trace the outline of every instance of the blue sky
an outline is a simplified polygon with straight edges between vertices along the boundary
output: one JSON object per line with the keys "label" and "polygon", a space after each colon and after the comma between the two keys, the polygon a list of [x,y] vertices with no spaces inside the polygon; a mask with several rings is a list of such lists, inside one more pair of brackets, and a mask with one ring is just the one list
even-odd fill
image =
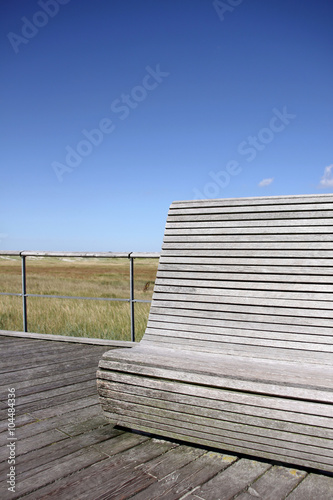
{"label": "blue sky", "polygon": [[7,250],[126,251],[160,251],[168,208],[172,200],[333,192],[333,60],[333,3],[329,0],[230,0],[215,2],[208,0],[13,0],[0,3],[1,61],[1,157],[0,248]]}

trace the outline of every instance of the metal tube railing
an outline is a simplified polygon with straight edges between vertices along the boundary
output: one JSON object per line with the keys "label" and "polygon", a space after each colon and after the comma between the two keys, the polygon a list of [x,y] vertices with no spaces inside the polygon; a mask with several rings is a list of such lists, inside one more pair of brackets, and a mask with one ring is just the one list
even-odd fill
{"label": "metal tube railing", "polygon": [[28,331],[27,320],[27,303],[26,282],[26,258],[23,254],[21,257],[22,261],[22,304],[23,324],[23,331],[26,332]]}
{"label": "metal tube railing", "polygon": [[[134,292],[134,262],[135,258],[159,258],[160,254],[156,252],[146,253],[148,252],[132,252],[126,253],[104,252],[52,252],[30,251],[0,251],[0,256],[17,256],[21,257],[22,293],[14,293],[0,292],[0,295],[14,296],[18,296],[22,297],[22,307],[23,331],[28,333],[27,297],[53,298],[87,300],[118,301],[129,302],[130,308],[130,321],[131,341],[135,342],[135,303],[150,303],[152,300],[147,300],[135,299]],[[125,298],[84,297],[55,295],[35,294],[31,294],[27,293],[26,267],[26,257],[30,256],[39,257],[71,257],[100,258],[128,258],[130,263],[129,278],[130,276],[130,298]]]}

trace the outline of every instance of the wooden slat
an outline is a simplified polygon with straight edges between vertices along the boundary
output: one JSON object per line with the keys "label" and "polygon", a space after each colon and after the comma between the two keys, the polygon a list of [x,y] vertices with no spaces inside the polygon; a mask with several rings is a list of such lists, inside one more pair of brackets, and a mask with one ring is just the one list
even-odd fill
{"label": "wooden slat", "polygon": [[[29,332],[21,332],[4,330],[0,330],[0,336],[15,337],[22,337],[25,346],[27,346],[29,341],[28,339],[44,340],[49,341],[63,342],[67,344],[65,347],[68,351],[68,343],[83,344],[89,344],[105,346],[112,348],[113,347],[133,347],[135,343],[127,341],[119,341],[107,339],[93,338],[79,337],[62,335],[48,334],[44,334]],[[36,346],[36,342],[32,342],[31,345]],[[44,348],[50,350],[51,345]]]}
{"label": "wooden slat", "polygon": [[188,222],[181,224],[180,223],[171,225],[167,223],[165,235],[200,234],[206,235],[213,234],[220,235],[223,231],[223,234],[255,235],[286,234],[290,233],[297,234],[331,234],[333,222],[331,218],[332,225],[326,224],[324,220],[320,220],[320,227],[318,219],[315,223],[311,224],[306,221],[302,223],[292,224],[288,218],[287,222],[263,221],[256,222],[252,221],[241,222],[233,221],[228,223],[214,222],[200,222],[192,223]]}
{"label": "wooden slat", "polygon": [[328,476],[327,481],[321,481],[321,478],[314,474],[309,474],[299,485],[299,486],[288,495],[288,500],[312,500],[315,498],[319,498],[329,500],[332,498],[333,484],[333,478]]}
{"label": "wooden slat", "polygon": [[287,248],[287,245],[298,246],[303,242],[307,242],[306,249],[310,244],[310,248],[323,242],[327,245],[329,243],[333,244],[332,238],[332,234],[323,234],[319,233],[303,234],[289,235],[291,234],[265,235],[250,234],[245,237],[243,235],[233,234],[223,234],[222,229],[220,234],[196,234],[194,233],[189,235],[185,234],[177,235],[167,233],[164,237],[164,242],[167,243],[172,242],[176,243],[191,242],[220,242],[225,244],[229,244],[230,248],[237,248],[238,246],[252,244],[256,243],[263,247],[267,245],[270,246],[279,243],[279,245],[284,244]]}
{"label": "wooden slat", "polygon": [[[222,227],[224,230],[229,229],[252,228],[254,233],[262,233],[262,229],[273,227],[279,228],[279,233],[285,233],[288,227],[292,227],[297,228],[298,233],[302,232],[301,228],[305,226],[309,226],[313,228],[315,233],[329,233],[329,229],[333,224],[333,218],[321,218],[315,219],[291,218],[289,217],[277,219],[266,219],[258,218],[255,214],[244,217],[238,216],[236,221],[234,217],[226,215],[222,218],[222,215],[214,215],[188,216],[176,216],[167,218],[165,234],[173,234],[175,230],[183,230],[186,235],[189,230],[204,229],[219,229],[220,234]],[[318,225],[320,221],[323,231],[315,230]]]}
{"label": "wooden slat", "polygon": [[283,266],[266,265],[262,264],[260,267],[246,264],[236,264],[232,266],[219,264],[179,263],[174,263],[168,262],[167,264],[160,262],[157,273],[158,277],[162,271],[167,272],[178,271],[182,273],[189,272],[202,273],[207,274],[207,277],[215,277],[210,273],[214,273],[217,279],[226,280],[235,279],[246,280],[247,278],[262,281],[267,281],[267,275],[270,275],[272,282],[283,279],[283,281],[291,280],[291,284],[296,281],[301,282],[303,281],[316,283],[332,283],[333,279],[333,266],[329,267],[327,266],[323,267],[289,266],[287,271]]}
{"label": "wooden slat", "polygon": [[231,343],[262,345],[287,348],[305,349],[329,352],[333,352],[333,348],[330,336],[322,336],[298,334],[283,334],[272,331],[253,330],[236,328],[223,328],[173,322],[167,323],[163,321],[151,321],[148,325],[147,330],[147,334],[159,336],[165,336],[170,337],[171,342],[177,338],[190,339],[211,342]]}
{"label": "wooden slat", "polygon": [[[253,346],[232,343],[210,342],[191,341],[183,337],[180,341],[175,341],[171,338],[153,336],[148,334],[142,342],[143,345],[149,345],[149,347],[173,349],[176,352],[181,352],[185,350],[191,350],[191,352],[200,354],[219,354],[237,358],[241,357],[253,359],[253,351],[256,351],[256,360],[272,360],[293,362],[304,363],[313,365],[332,366],[332,353],[318,351],[299,349],[288,349],[273,347]],[[241,390],[246,390],[243,386]]]}
{"label": "wooden slat", "polygon": [[[331,335],[332,329],[332,318],[313,318],[304,316],[300,317],[296,316],[276,316],[273,324],[271,320],[272,316],[256,312],[252,310],[245,312],[238,311],[236,316],[233,310],[228,310],[225,308],[212,308],[208,309],[207,306],[199,308],[187,308],[185,302],[178,308],[179,303],[172,307],[170,303],[159,304],[156,300],[150,310],[155,313],[172,315],[176,317],[181,316],[185,318],[203,318],[207,320],[207,325],[210,320],[221,322],[221,326],[230,326],[233,324],[235,327],[240,326],[239,322],[263,324],[262,328],[268,330],[270,327],[273,331],[288,330],[289,326],[293,329],[292,331],[299,330],[308,327],[313,331],[313,327],[318,329],[325,328],[328,335]],[[229,322],[226,325],[223,321]]]}
{"label": "wooden slat", "polygon": [[233,243],[213,242],[202,241],[199,236],[196,241],[170,242],[164,243],[162,248],[166,251],[173,250],[190,250],[194,251],[199,250],[213,250],[217,253],[222,250],[227,256],[231,251],[236,257],[240,251],[246,251],[246,256],[258,252],[265,252],[266,255],[270,255],[270,252],[275,251],[288,251],[289,255],[293,255],[293,252],[303,255],[301,252],[306,252],[310,256],[313,251],[317,252],[322,251],[330,259],[333,248],[333,242],[310,242],[286,243],[282,242],[260,243],[256,242],[252,243],[245,241],[237,244]]}
{"label": "wooden slat", "polygon": [[228,293],[233,291],[237,294],[242,290],[249,291],[250,295],[254,291],[265,291],[269,296],[269,292],[274,294],[279,293],[281,294],[286,293],[285,298],[289,295],[295,297],[299,296],[299,298],[305,297],[313,299],[316,297],[320,300],[331,300],[333,289],[333,282],[323,284],[319,284],[320,281],[317,277],[317,283],[300,283],[297,281],[291,284],[286,283],[286,278],[275,281],[268,281],[268,275],[265,281],[262,276],[256,276],[248,275],[248,280],[243,275],[242,280],[222,279],[219,282],[214,274],[211,279],[207,279],[207,275],[196,273],[193,279],[192,274],[176,273],[165,273],[163,278],[160,272],[155,281],[156,287],[170,287],[174,286],[179,287],[201,289],[209,290],[213,288],[215,294],[219,290]]}
{"label": "wooden slat", "polygon": [[[268,500],[281,500],[286,499],[290,491],[296,491],[297,487],[304,479],[307,475],[305,471],[297,470],[294,468],[285,468],[275,465],[263,473],[256,474],[256,479],[251,485],[251,480],[256,471],[253,462],[240,460],[238,464],[238,471],[239,481],[236,482],[230,481],[230,470],[220,473],[190,495],[187,500],[197,500],[201,498],[208,498],[212,499],[221,498],[237,498],[237,500],[253,500],[256,498]],[[317,496],[313,494],[312,498],[298,497],[302,500],[311,500]],[[241,485],[243,493],[238,494],[238,489]]]}
{"label": "wooden slat", "polygon": [[[273,448],[286,446],[297,454],[312,454],[324,457],[333,465],[333,451],[330,447],[330,439],[312,437],[300,435],[296,436],[292,433],[274,429],[270,429],[267,423],[264,427],[260,427],[257,420],[253,426],[223,420],[223,413],[218,411],[209,411],[199,405],[197,412],[193,412],[188,405],[180,403],[165,404],[164,394],[158,398],[136,395],[132,395],[114,390],[114,386],[106,384],[104,389],[100,388],[101,397],[112,398],[112,403],[108,407],[117,413],[122,413],[135,415],[135,411],[144,413],[147,419],[154,418],[160,421],[166,418],[172,418],[170,409],[179,415],[176,426],[190,424],[192,430],[200,431],[200,426],[205,426],[207,438],[216,439],[221,433],[235,440],[239,439],[245,442],[252,442]],[[200,417],[194,414],[200,412]]]}
{"label": "wooden slat", "polygon": [[280,283],[272,288],[269,283],[242,283],[236,282],[220,285],[215,281],[183,279],[173,280],[156,279],[154,293],[160,292],[169,293],[195,293],[199,295],[206,294],[210,294],[228,296],[264,297],[270,299],[278,298],[301,300],[319,300],[331,302],[332,300],[333,285],[318,286],[317,290],[314,285],[310,286],[294,286],[290,287],[287,283],[282,284]]}
{"label": "wooden slat", "polygon": [[[181,446],[176,450],[172,450],[166,454],[165,459],[161,461],[152,469],[148,468],[148,473],[159,479],[159,481],[152,484],[146,490],[142,491],[133,497],[133,500],[141,500],[165,498],[180,498],[191,490],[195,490],[203,483],[207,482],[218,473],[230,467],[235,461],[235,457],[227,456],[223,456],[217,461],[217,454],[212,452],[199,454],[200,450],[196,449],[195,459],[188,462],[176,471],[173,464],[182,463],[183,456],[178,453],[183,452],[185,447],[188,456],[188,447]],[[139,469],[147,472],[147,468],[145,465]],[[167,475],[165,469],[170,472]],[[164,477],[160,478],[161,474]]]}
{"label": "wooden slat", "polygon": [[268,205],[291,204],[291,203],[300,205],[308,203],[313,203],[317,205],[322,203],[333,202],[333,198],[332,194],[310,194],[306,195],[294,195],[250,197],[236,198],[213,199],[201,200],[200,202],[191,200],[180,200],[172,202],[170,209],[179,208],[183,208],[197,206],[199,203],[205,206],[219,206],[222,204],[230,206]]}
{"label": "wooden slat", "polygon": [[[333,402],[333,368],[328,366],[312,365],[309,368],[307,363],[297,363],[257,359],[242,358],[236,359],[229,355],[206,353],[194,353],[189,350],[173,351],[169,348],[151,348],[147,347],[135,348],[130,352],[118,352],[116,356],[111,353],[106,353],[100,363],[100,368],[135,373],[155,377],[160,377],[215,387],[241,389],[247,388],[249,392],[257,392],[268,395],[290,396],[294,398],[311,401],[323,401],[327,403]],[[331,404],[327,404],[322,406],[326,415],[333,417],[333,408]],[[320,411],[320,404],[312,408]],[[329,389],[326,394],[324,388]]]}
{"label": "wooden slat", "polygon": [[274,249],[276,250],[260,249],[248,251],[247,250],[209,249],[188,249],[179,247],[178,249],[165,249],[164,256],[171,257],[187,256],[190,257],[207,257],[216,258],[221,257],[242,258],[252,258],[250,259],[261,257],[266,259],[270,258],[274,259],[285,258],[314,259],[323,259],[327,260],[327,265],[333,265],[333,250],[282,250]]}
{"label": "wooden slat", "polygon": [[[268,268],[259,269],[244,265],[242,269],[235,269],[233,273],[230,267],[217,268],[217,266],[175,265],[161,265],[156,277],[156,282],[162,279],[172,280],[176,279],[201,280],[211,283],[218,282],[221,287],[235,286],[236,287],[244,283],[260,286],[267,287],[271,285],[273,290],[284,285],[301,290],[309,289],[317,291],[325,291],[327,286],[333,285],[333,267],[331,275],[322,270],[326,274],[313,274],[304,269],[301,275],[290,271],[290,274],[283,273],[283,269],[279,268],[272,269]],[[276,271],[280,270],[280,274]]]}
{"label": "wooden slat", "polygon": [[[197,264],[221,266],[233,266],[233,269],[243,266],[269,266],[276,267],[280,266],[281,271],[285,273],[285,266],[299,268],[299,273],[302,273],[302,267],[306,268],[312,266],[317,269],[313,272],[320,274],[320,272],[325,273],[327,267],[330,274],[333,266],[333,261],[325,258],[310,258],[304,257],[299,259],[295,258],[290,259],[286,257],[274,259],[261,256],[261,257],[254,258],[251,256],[239,258],[231,257],[195,256],[193,256],[191,252],[186,256],[172,256],[168,251],[168,254],[162,254],[160,260],[161,264],[168,264],[166,263],[192,265]],[[318,273],[318,271],[321,267],[324,268]]]}
{"label": "wooden slat", "polygon": [[287,204],[289,203],[271,204],[264,203],[256,204],[241,204],[236,205],[224,203],[218,203],[215,205],[209,205],[202,203],[196,203],[191,207],[187,206],[179,207],[171,206],[169,211],[177,215],[177,212],[181,212],[181,214],[205,214],[234,213],[236,214],[245,212],[250,213],[261,213],[265,214],[269,212],[274,212],[278,214],[285,212],[295,213],[296,212],[306,212],[318,210],[323,211],[328,210],[331,214],[332,208],[332,202],[327,203],[323,202],[321,203],[315,203]]}
{"label": "wooden slat", "polygon": [[184,212],[181,210],[171,210],[168,215],[168,222],[182,221],[215,220],[219,220],[223,221],[232,220],[260,220],[265,221],[270,220],[274,220],[278,221],[287,219],[293,221],[297,224],[298,220],[307,219],[313,222],[316,219],[325,219],[329,220],[333,217],[332,205],[329,210],[323,210],[319,207],[314,206],[312,210],[306,211],[297,211],[297,209],[290,211],[285,211],[275,210],[270,211],[262,210],[264,211],[248,210],[242,210],[229,211],[228,207],[223,207],[223,210],[218,209],[207,212],[204,212],[198,207],[190,212]]}
{"label": "wooden slat", "polygon": [[[265,347],[275,351],[285,349],[305,351],[329,353],[333,354],[333,347],[327,343],[322,343],[316,342],[310,343],[301,338],[294,342],[289,340],[285,341],[273,338],[267,339],[262,339],[257,337],[251,338],[245,336],[241,337],[234,335],[228,335],[229,331],[221,335],[216,335],[205,332],[200,333],[192,332],[187,329],[183,331],[180,329],[176,330],[159,328],[155,326],[147,329],[147,335],[150,341],[155,342],[165,342],[170,346],[171,343],[179,344],[185,349],[193,345],[200,348],[204,351],[209,349],[214,352],[222,351],[225,349],[225,345],[229,346],[233,345],[235,350],[239,347],[251,351],[255,348],[261,347]],[[330,359],[333,360],[332,354]]]}
{"label": "wooden slat", "polygon": [[183,331],[187,324],[190,326],[194,325],[197,329],[210,329],[215,332],[228,330],[230,335],[235,330],[235,335],[246,336],[255,336],[259,335],[264,338],[269,338],[273,335],[278,336],[278,338],[296,340],[300,333],[313,341],[319,342],[324,341],[324,336],[328,338],[327,342],[331,343],[332,329],[317,325],[313,327],[305,325],[293,325],[285,323],[275,323],[274,327],[268,322],[251,320],[249,316],[244,320],[241,318],[229,320],[220,314],[221,318],[209,317],[202,311],[189,312],[173,310],[171,311],[154,307],[149,314],[148,327],[155,323],[159,326],[162,324],[173,328],[173,324],[177,324],[179,329]]}
{"label": "wooden slat", "polygon": [[[315,454],[310,454],[305,451],[297,451],[290,449],[287,444],[285,447],[279,446],[272,446],[270,440],[267,444],[261,443],[254,439],[251,441],[245,441],[243,432],[235,435],[228,433],[211,434],[203,435],[202,430],[204,422],[197,425],[189,421],[183,422],[179,420],[180,413],[164,411],[161,417],[150,413],[145,413],[137,411],[130,411],[130,409],[119,408],[116,414],[121,415],[119,423],[127,427],[138,427],[142,431],[154,433],[162,431],[165,436],[172,438],[177,438],[216,448],[218,447],[230,451],[238,450],[242,453],[258,456],[265,458],[318,468],[325,469],[329,471],[333,471],[332,459],[327,457]],[[110,418],[114,415],[111,409]],[[108,414],[108,407],[106,406],[106,414]]]}
{"label": "wooden slat", "polygon": [[331,424],[331,419],[324,415],[314,415],[314,404],[302,401],[291,400],[289,401],[268,396],[232,391],[222,391],[218,388],[206,387],[200,385],[196,386],[181,382],[138,376],[134,374],[119,372],[115,373],[106,369],[98,369],[98,385],[107,388],[112,387],[104,381],[110,381],[116,390],[121,390],[130,394],[150,394],[159,399],[169,402],[183,403],[193,407],[198,406],[204,408],[223,412],[224,420],[229,421],[264,426],[268,424],[273,429],[282,430],[289,432],[296,429],[298,434],[303,434],[309,436],[325,437],[325,439],[333,439],[333,430]]}
{"label": "wooden slat", "polygon": [[[128,428],[139,427],[141,431],[155,434],[158,433],[163,435],[172,439],[179,439],[201,445],[209,446],[215,448],[219,448],[233,452],[237,451],[247,455],[258,456],[265,459],[295,464],[316,469],[326,470],[332,473],[333,467],[325,461],[316,461],[313,456],[306,455],[302,458],[298,457],[297,459],[289,453],[284,453],[283,450],[278,453],[271,451],[269,447],[264,448],[253,445],[249,447],[244,446],[240,440],[232,442],[226,438],[220,437],[219,441],[205,438],[200,432],[191,431],[188,426],[181,428],[174,425],[174,418],[167,423],[163,423],[149,420],[151,421],[146,422],[141,420],[139,425],[138,420],[134,417],[123,416],[123,425]],[[112,417],[112,412],[109,417]]]}
{"label": "wooden slat", "polygon": [[178,303],[181,308],[185,303],[185,308],[196,308],[197,303],[199,310],[202,305],[208,309],[216,310],[221,306],[226,306],[235,312],[238,306],[239,313],[250,308],[256,312],[271,315],[291,315],[325,317],[332,318],[332,301],[316,300],[293,300],[281,298],[274,298],[260,299],[254,295],[241,296],[231,295],[220,296],[212,294],[208,295],[196,293],[185,293],[181,291],[177,293],[158,292],[154,293],[154,301],[158,301],[158,305],[168,306],[172,307]]}
{"label": "wooden slat", "polygon": [[[244,426],[238,426],[233,430],[226,429],[227,425],[221,428],[215,428],[208,426],[215,420],[183,413],[179,411],[179,407],[175,405],[173,411],[168,411],[168,409],[159,410],[156,406],[149,407],[141,406],[137,400],[132,404],[127,402],[122,404],[118,399],[112,406],[112,410],[123,414],[125,419],[130,416],[133,422],[139,417],[143,420],[162,426],[167,424],[182,431],[190,437],[201,436],[200,429],[204,426],[207,432],[205,437],[207,441],[214,442],[220,446],[225,443],[229,443],[235,446],[241,442],[243,447],[247,448],[248,454],[250,449],[255,450],[257,456],[261,451],[265,451],[276,457],[283,455],[288,456],[297,463],[299,459],[305,459],[310,456],[312,461],[317,463],[317,467],[323,463],[332,470],[333,468],[333,460],[329,450],[317,447],[302,445],[293,442],[281,440],[268,436],[263,430],[263,435],[253,434],[257,430]],[[175,424],[175,414],[179,415]],[[221,420],[216,421],[221,424]]]}

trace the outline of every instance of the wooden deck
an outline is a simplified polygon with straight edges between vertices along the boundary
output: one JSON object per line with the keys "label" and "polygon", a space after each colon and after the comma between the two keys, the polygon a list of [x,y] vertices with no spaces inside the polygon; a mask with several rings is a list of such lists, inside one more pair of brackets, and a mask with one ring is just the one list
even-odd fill
{"label": "wooden deck", "polygon": [[[132,498],[136,500],[166,499],[225,500],[229,499],[248,500],[252,499],[277,500],[287,498],[291,500],[333,500],[333,476],[290,468],[162,440],[113,428],[102,416],[96,392],[96,368],[102,353],[111,348],[106,346],[43,340],[7,336],[0,333],[0,385],[2,397],[0,403],[0,457],[0,496],[1,500],[22,498],[26,500],[49,499],[87,499],[92,500]],[[9,387],[15,389],[16,424],[14,437],[9,437],[7,396]],[[12,446],[15,456],[15,493],[8,491],[9,457],[10,449],[7,443],[16,443]]]}

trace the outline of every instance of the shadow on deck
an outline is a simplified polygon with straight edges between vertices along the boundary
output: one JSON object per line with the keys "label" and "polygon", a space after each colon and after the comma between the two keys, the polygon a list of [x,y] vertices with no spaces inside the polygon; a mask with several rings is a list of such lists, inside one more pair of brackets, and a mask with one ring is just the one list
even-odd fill
{"label": "shadow on deck", "polygon": [[[287,498],[291,500],[331,500],[333,496],[333,477],[303,470],[284,467],[162,440],[113,428],[103,417],[98,401],[96,389],[96,371],[98,362],[103,352],[111,348],[106,346],[43,340],[6,336],[4,331],[0,336],[0,374],[1,380],[0,425],[1,455],[0,472],[0,498],[34,500],[43,498],[100,500],[105,499],[197,499],[279,500]],[[8,426],[8,404],[7,397],[9,388],[15,388],[15,424],[14,435],[10,436]],[[15,460],[15,492],[8,490],[10,466],[8,460],[10,452]]]}

